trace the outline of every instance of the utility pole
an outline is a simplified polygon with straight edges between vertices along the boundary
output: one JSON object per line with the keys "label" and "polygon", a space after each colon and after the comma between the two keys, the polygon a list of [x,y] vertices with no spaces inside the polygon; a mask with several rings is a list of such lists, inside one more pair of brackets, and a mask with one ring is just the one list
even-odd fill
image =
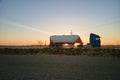
{"label": "utility pole", "polygon": [[72,29],[70,33],[72,35],[73,34]]}
{"label": "utility pole", "polygon": [[46,39],[45,41],[45,47],[46,45]]}

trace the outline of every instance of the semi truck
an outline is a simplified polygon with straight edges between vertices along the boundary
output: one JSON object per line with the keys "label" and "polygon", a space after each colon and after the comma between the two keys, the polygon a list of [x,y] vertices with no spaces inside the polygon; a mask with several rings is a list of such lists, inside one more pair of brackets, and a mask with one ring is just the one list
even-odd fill
{"label": "semi truck", "polygon": [[[50,36],[50,43],[49,47],[73,47],[71,48],[76,47],[83,47],[83,43],[79,35],[54,35]],[[100,36],[93,33],[91,33],[90,36],[89,41],[89,45],[92,47],[100,47],[101,45]]]}

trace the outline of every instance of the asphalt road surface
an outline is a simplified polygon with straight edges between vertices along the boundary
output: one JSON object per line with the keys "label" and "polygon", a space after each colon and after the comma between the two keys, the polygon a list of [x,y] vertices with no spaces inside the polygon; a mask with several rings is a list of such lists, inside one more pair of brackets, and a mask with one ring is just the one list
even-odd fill
{"label": "asphalt road surface", "polygon": [[0,55],[0,80],[120,80],[120,58],[102,57],[81,56],[75,56],[57,55],[22,55]]}

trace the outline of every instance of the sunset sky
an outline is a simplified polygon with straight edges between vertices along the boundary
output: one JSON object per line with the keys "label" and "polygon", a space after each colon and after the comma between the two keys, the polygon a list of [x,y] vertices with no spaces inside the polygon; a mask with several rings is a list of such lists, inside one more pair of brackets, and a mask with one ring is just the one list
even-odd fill
{"label": "sunset sky", "polygon": [[89,36],[91,32],[97,34],[101,36],[102,45],[111,45],[111,44],[115,45],[119,44],[120,46],[120,0],[0,0],[0,45],[32,45],[37,44],[42,41],[44,45],[45,41],[49,44],[49,37],[52,35],[69,35],[71,30],[72,30],[73,34],[75,34],[79,35],[84,43],[85,44],[89,42]]}

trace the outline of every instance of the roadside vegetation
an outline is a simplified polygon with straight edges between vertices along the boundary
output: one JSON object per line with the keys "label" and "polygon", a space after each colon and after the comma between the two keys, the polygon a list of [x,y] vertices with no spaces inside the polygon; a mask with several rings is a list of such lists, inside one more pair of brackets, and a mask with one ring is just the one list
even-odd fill
{"label": "roadside vegetation", "polygon": [[0,55],[40,55],[44,54],[53,55],[84,55],[93,56],[97,56],[112,57],[120,57],[120,49],[108,48],[41,48],[43,49],[35,48],[29,48],[31,49],[27,48],[0,48]]}

